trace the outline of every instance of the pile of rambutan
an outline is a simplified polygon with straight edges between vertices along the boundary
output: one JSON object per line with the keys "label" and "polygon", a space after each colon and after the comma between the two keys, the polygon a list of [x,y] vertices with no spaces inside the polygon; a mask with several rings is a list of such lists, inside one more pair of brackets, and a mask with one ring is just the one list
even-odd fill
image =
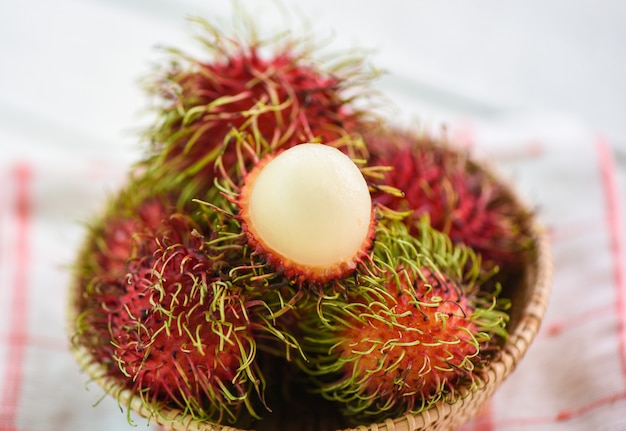
{"label": "pile of rambutan", "polygon": [[391,126],[367,108],[367,85],[372,75],[362,58],[350,58],[325,66],[311,58],[309,48],[287,37],[267,43],[226,37],[208,23],[198,20],[207,32],[203,41],[213,55],[202,61],[176,51],[171,62],[150,81],[149,92],[159,101],[157,120],[148,133],[150,145],[146,155],[131,172],[126,185],[91,226],[78,259],[70,307],[72,345],[80,362],[111,394],[161,424],[175,429],[180,422],[201,429],[218,429],[223,426],[257,429],[328,429],[382,422],[422,413],[438,403],[458,404],[484,386],[483,371],[500,355],[508,339],[516,289],[528,279],[527,267],[536,261],[538,252],[531,213],[518,203],[509,188],[465,153],[440,138]]}

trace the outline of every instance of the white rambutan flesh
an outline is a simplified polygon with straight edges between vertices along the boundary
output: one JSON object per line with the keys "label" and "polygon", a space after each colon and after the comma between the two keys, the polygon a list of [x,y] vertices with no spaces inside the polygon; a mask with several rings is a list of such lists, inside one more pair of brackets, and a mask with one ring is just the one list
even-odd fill
{"label": "white rambutan flesh", "polygon": [[295,146],[275,156],[262,160],[246,178],[241,194],[241,216],[251,241],[276,264],[280,265],[287,273],[313,279],[328,279],[341,276],[355,268],[357,263],[370,246],[372,231],[372,203],[367,183],[356,164],[345,154],[336,148],[321,144],[306,143]]}

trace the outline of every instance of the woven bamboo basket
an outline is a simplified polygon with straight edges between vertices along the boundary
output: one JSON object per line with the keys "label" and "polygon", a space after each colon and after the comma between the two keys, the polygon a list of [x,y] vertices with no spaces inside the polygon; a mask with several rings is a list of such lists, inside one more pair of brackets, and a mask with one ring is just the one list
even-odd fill
{"label": "woven bamboo basket", "polygon": [[[418,414],[411,414],[382,422],[354,428],[345,428],[344,421],[332,415],[326,415],[324,411],[304,410],[305,414],[290,415],[288,419],[279,416],[266,423],[259,425],[259,430],[336,431],[453,431],[477,415],[485,403],[513,371],[523,357],[538,331],[547,306],[551,287],[552,267],[550,247],[546,230],[534,216],[529,221],[528,227],[534,243],[533,257],[514,286],[504,286],[504,292],[511,301],[510,320],[508,325],[509,337],[498,352],[485,367],[475,370],[475,384],[467,387],[459,387],[453,402],[442,400]],[[83,346],[72,344],[71,349],[80,367],[126,410],[133,411],[168,430],[177,431],[243,431],[234,427],[198,421],[180,410],[159,404],[146,405],[145,401],[117,381],[107,376],[102,366]],[[77,289],[71,289],[68,311],[69,335],[73,337],[75,322],[80,312]],[[528,206],[509,185],[503,182],[514,204],[521,211],[529,212]],[[491,169],[479,164],[480,168],[486,170],[496,178]]]}

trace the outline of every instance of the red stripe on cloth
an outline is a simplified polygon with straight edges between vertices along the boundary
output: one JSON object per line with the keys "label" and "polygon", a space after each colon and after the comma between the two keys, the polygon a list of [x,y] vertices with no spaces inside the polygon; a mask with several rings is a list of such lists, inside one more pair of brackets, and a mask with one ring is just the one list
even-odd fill
{"label": "red stripe on cloth", "polygon": [[498,429],[503,429],[512,428],[517,429],[520,427],[529,427],[549,424],[559,422],[565,422],[570,421],[602,408],[607,407],[614,408],[615,404],[622,402],[626,399],[626,393],[615,393],[590,402],[580,407],[573,409],[564,410],[553,416],[543,416],[520,418],[512,418],[500,420],[495,424]]}
{"label": "red stripe on cloth", "polygon": [[3,388],[0,397],[0,431],[16,431],[16,423],[23,376],[23,367],[25,356],[25,341],[27,337],[28,280],[27,273],[29,262],[29,233],[31,214],[31,187],[32,171],[31,167],[25,164],[15,166],[13,173],[16,195],[14,206],[15,222],[15,246],[13,251],[15,258],[15,276],[13,286],[12,298],[9,310],[9,332],[6,361],[3,379]]}
{"label": "red stripe on cloth", "polygon": [[578,330],[580,326],[583,326],[591,322],[607,315],[607,308],[605,304],[603,304],[596,307],[577,314],[572,314],[568,316],[566,320],[557,320],[548,325],[545,325],[539,335],[541,337],[547,336],[550,337],[558,336],[565,331]]}
{"label": "red stripe on cloth", "polygon": [[604,138],[597,139],[597,146],[607,208],[607,220],[609,229],[614,269],[614,278],[617,297],[616,305],[619,322],[619,329],[620,353],[622,368],[622,374],[626,385],[626,267],[623,238],[624,233],[622,223],[618,186],[616,176],[616,168],[611,147]]}
{"label": "red stripe on cloth", "polygon": [[3,169],[0,173],[0,183],[2,186],[0,189],[1,194],[0,195],[0,268],[7,265],[7,257],[9,254],[5,242],[7,237],[6,232],[7,232],[6,225],[7,215],[10,211],[9,207],[10,203],[9,201],[12,190],[10,190],[12,181],[12,174]]}
{"label": "red stripe on cloth", "polygon": [[576,417],[582,416],[592,411],[602,407],[612,405],[622,400],[626,399],[626,393],[618,393],[593,401],[586,405],[576,409],[566,410],[559,413],[556,419],[559,421],[565,421],[570,420]]}
{"label": "red stripe on cloth", "polygon": [[5,345],[9,345],[10,343],[19,342],[28,346],[48,350],[67,351],[67,340],[59,337],[40,336],[29,334],[24,334],[24,336],[17,340],[13,336],[13,340],[11,337],[12,333],[6,332],[0,332],[0,340]]}
{"label": "red stripe on cloth", "polygon": [[493,405],[492,401],[488,401],[482,409],[474,420],[467,425],[467,427],[462,428],[462,431],[494,431],[493,409]]}

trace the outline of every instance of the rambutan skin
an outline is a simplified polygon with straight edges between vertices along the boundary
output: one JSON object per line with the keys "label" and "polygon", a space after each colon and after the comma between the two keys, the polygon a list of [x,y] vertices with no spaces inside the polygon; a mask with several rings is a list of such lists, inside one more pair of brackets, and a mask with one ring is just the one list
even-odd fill
{"label": "rambutan skin", "polygon": [[381,183],[401,190],[405,195],[397,196],[381,193],[375,197],[375,201],[396,211],[412,211],[406,220],[412,232],[416,232],[417,223],[424,215],[428,215],[434,228],[448,235],[456,243],[462,243],[472,248],[481,255],[485,264],[499,267],[503,270],[519,266],[528,259],[532,242],[526,226],[531,215],[520,211],[506,188],[460,149],[453,148],[444,141],[438,141],[426,134],[421,135],[393,128],[371,131],[365,138],[371,155],[370,164],[383,165],[393,168],[385,173]]}
{"label": "rambutan skin", "polygon": [[[77,291],[72,307],[79,310],[73,342],[84,347],[118,385],[131,389],[151,409],[159,403],[180,409],[197,419],[244,426],[269,407],[264,402],[265,379],[256,362],[257,351],[264,350],[283,358],[300,355],[297,341],[288,328],[277,326],[277,320],[284,317],[299,302],[297,290],[286,280],[273,273],[269,275],[261,272],[249,254],[245,238],[235,216],[198,203],[193,211],[186,205],[181,211],[171,203],[171,197],[139,193],[138,183],[131,183],[114,201],[105,217],[92,228],[85,247],[78,260]],[[225,208],[231,204],[225,197],[220,204]]]}
{"label": "rambutan skin", "polygon": [[72,306],[81,311],[77,324],[78,336],[76,342],[82,343],[95,352],[103,348],[102,359],[108,361],[112,353],[105,340],[109,339],[108,328],[108,309],[116,304],[122,291],[123,281],[129,271],[128,262],[139,257],[151,255],[156,249],[156,244],[146,238],[153,238],[157,231],[162,228],[163,222],[169,218],[169,212],[173,210],[166,200],[152,196],[135,200],[122,193],[109,203],[106,214],[88,227],[88,235],[77,260],[75,271],[77,295]]}
{"label": "rambutan skin", "polygon": [[169,217],[166,205],[158,199],[148,199],[132,210],[132,214],[128,214],[125,210],[123,214],[117,214],[113,216],[100,226],[96,228],[94,234],[98,239],[94,245],[93,254],[95,261],[95,269],[101,276],[115,279],[127,273],[126,263],[134,254],[143,255],[150,254],[151,250],[145,249],[150,246],[142,240],[142,234],[153,234],[161,225],[163,221]]}
{"label": "rambutan skin", "polygon": [[236,163],[236,156],[232,147],[225,148],[233,131],[250,134],[272,151],[305,142],[333,142],[347,136],[360,117],[366,116],[364,109],[355,109],[354,98],[364,98],[365,91],[354,91],[354,87],[360,87],[369,79],[360,59],[350,59],[343,66],[327,70],[309,58],[307,51],[295,41],[272,42],[272,46],[260,41],[244,41],[217,36],[206,43],[211,47],[213,56],[207,60],[200,60],[181,54],[173,65],[148,88],[161,102],[158,120],[148,135],[153,144],[153,154],[170,174],[174,171],[211,187],[215,174],[213,163],[219,155],[227,172]]}
{"label": "rambutan skin", "polygon": [[[339,362],[344,362],[344,375],[340,381],[323,389],[325,395],[344,400],[362,414],[367,415],[389,410],[401,415],[418,410],[438,399],[446,391],[451,391],[459,378],[470,377],[474,367],[473,358],[479,355],[479,346],[474,334],[478,334],[478,329],[471,319],[472,309],[467,298],[463,297],[458,286],[449,280],[439,279],[425,270],[421,278],[414,276],[415,280],[407,280],[406,273],[402,273],[399,287],[394,280],[387,285],[388,302],[370,306],[366,315],[362,314],[348,322],[345,329],[338,332],[337,339],[343,341],[335,348]],[[368,298],[362,297],[353,300],[366,306]]]}
{"label": "rambutan skin", "polygon": [[[474,368],[480,361],[480,331],[471,318],[473,309],[468,299],[461,294],[458,286],[447,280],[438,280],[431,273],[408,282],[402,275],[400,286],[395,285],[396,280],[390,280],[384,291],[360,288],[360,296],[351,296],[343,305],[331,304],[321,300],[318,305],[331,330],[319,326],[307,329],[305,352],[318,351],[312,354],[313,374],[323,397],[340,403],[342,412],[357,422],[378,421],[420,411],[452,392],[461,379],[471,381]],[[328,311],[332,307],[342,307],[342,311]],[[324,351],[321,345],[327,345]]]}
{"label": "rambutan skin", "polygon": [[402,221],[379,221],[373,260],[375,270],[371,276],[361,274],[357,283],[347,288],[343,294],[321,295],[310,305],[311,309],[301,326],[304,352],[309,359],[309,363],[301,363],[301,367],[312,376],[316,390],[325,398],[339,403],[342,412],[356,423],[367,423],[419,412],[446,396],[452,401],[458,384],[472,385],[475,368],[485,363],[491,351],[497,348],[496,336],[505,336],[506,315],[481,298],[480,285],[483,281],[477,256],[465,246],[454,246],[444,234],[435,231],[422,221],[420,225],[420,239],[411,236]]}
{"label": "rambutan skin", "polygon": [[74,342],[88,348],[95,359],[103,364],[111,378],[130,388],[149,405],[158,401],[175,406],[199,419],[233,422],[245,416],[255,415],[251,400],[259,404],[263,380],[252,363],[257,349],[252,321],[240,288],[234,287],[223,274],[223,250],[212,252],[205,244],[213,238],[207,226],[198,224],[188,216],[170,208],[164,213],[164,206],[151,198],[138,206],[136,216],[111,214],[104,219],[91,241],[79,279],[78,309],[83,310],[78,320]]}
{"label": "rambutan skin", "polygon": [[233,421],[241,414],[241,409],[253,386],[246,365],[253,359],[255,348],[251,326],[247,318],[243,298],[222,282],[209,258],[201,252],[202,238],[191,236],[181,243],[179,238],[162,235],[154,239],[158,246],[153,254],[130,262],[123,294],[118,297],[118,309],[109,309],[110,331],[113,355],[121,373],[130,379],[133,389],[147,397],[173,402],[183,408],[193,407],[190,412],[220,421],[226,419]]}

